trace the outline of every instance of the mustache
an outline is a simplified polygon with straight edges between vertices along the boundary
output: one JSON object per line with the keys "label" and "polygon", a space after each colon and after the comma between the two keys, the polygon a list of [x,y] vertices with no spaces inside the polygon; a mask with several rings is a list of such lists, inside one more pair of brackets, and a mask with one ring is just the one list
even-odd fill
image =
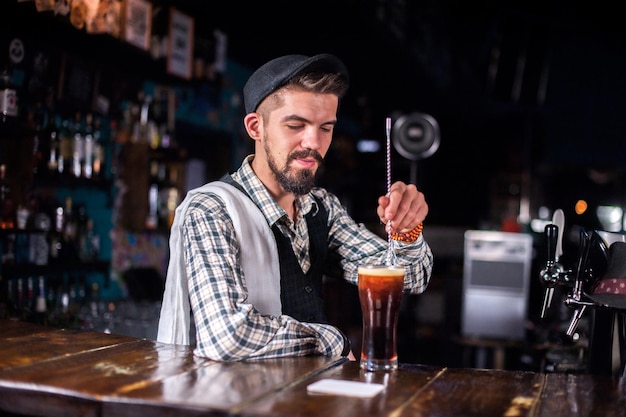
{"label": "mustache", "polygon": [[309,158],[311,157],[315,159],[318,163],[322,163],[323,159],[321,155],[317,151],[313,150],[301,150],[299,151],[295,151],[289,155],[288,160],[288,162],[300,158]]}

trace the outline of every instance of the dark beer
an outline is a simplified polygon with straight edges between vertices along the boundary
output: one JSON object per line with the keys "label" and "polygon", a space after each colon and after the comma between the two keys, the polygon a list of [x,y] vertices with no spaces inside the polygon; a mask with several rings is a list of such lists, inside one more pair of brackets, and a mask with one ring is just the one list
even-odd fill
{"label": "dark beer", "polygon": [[391,370],[397,368],[397,353],[396,332],[404,281],[404,269],[400,267],[388,266],[361,266],[358,270],[358,288],[363,320],[363,332],[361,356],[361,367],[369,371],[380,370]]}

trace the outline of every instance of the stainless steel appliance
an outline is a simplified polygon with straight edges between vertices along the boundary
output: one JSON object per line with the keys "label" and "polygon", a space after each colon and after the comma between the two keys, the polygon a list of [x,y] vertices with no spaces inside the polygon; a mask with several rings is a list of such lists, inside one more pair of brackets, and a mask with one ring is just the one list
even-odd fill
{"label": "stainless steel appliance", "polygon": [[522,340],[525,336],[532,256],[532,237],[527,234],[478,230],[467,230],[465,234],[461,330],[462,336],[515,340]]}

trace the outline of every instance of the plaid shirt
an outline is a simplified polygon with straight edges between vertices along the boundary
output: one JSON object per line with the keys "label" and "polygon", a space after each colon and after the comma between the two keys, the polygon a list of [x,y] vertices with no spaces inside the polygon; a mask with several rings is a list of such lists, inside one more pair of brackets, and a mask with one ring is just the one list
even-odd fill
{"label": "plaid shirt", "polygon": [[[232,221],[219,197],[211,193],[197,195],[190,204],[183,223],[183,244],[191,307],[196,328],[195,355],[223,361],[316,354],[340,355],[344,349],[344,337],[341,331],[331,325],[300,322],[286,315],[276,317],[260,315],[252,305],[244,302],[247,294],[238,255],[241,245],[245,245],[245,237],[236,238]],[[311,191],[321,198],[328,212],[329,236],[329,252],[336,252],[339,256],[345,279],[357,285],[357,266],[363,262],[385,263],[387,242],[361,224],[355,223],[335,196],[320,188]],[[239,170],[232,174],[234,180],[242,185],[265,216],[270,226],[277,224],[283,234],[291,239],[297,257],[304,271],[310,267],[307,226],[304,217],[309,211],[318,209],[312,195],[299,196],[296,222],[292,221],[286,213],[274,200],[250,167],[251,157],[247,157]],[[397,264],[406,265],[405,290],[419,294],[427,287],[432,269],[432,252],[421,236],[412,244],[398,243]]]}

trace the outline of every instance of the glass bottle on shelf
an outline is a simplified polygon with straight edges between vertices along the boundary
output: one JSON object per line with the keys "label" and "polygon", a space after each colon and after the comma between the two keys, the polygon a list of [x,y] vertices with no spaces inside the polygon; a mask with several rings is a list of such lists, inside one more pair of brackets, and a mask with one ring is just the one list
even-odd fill
{"label": "glass bottle on shelf", "polygon": [[23,278],[20,277],[16,279],[16,303],[15,301],[16,309],[16,315],[21,318],[24,308],[25,304],[24,283]]}
{"label": "glass bottle on shelf", "polygon": [[46,131],[48,123],[46,110],[39,102],[34,110],[30,111],[27,116],[28,123],[34,132],[33,137],[33,165],[33,174],[37,176],[43,173],[42,169],[47,163],[47,155],[49,154],[48,143],[46,135]]}
{"label": "glass bottle on shelf", "polygon": [[93,140],[94,146],[93,150],[92,173],[94,178],[99,178],[103,173],[104,164],[105,156],[104,145],[102,141],[102,127],[101,125],[102,121],[100,117],[96,116],[93,120]]}
{"label": "glass bottle on shelf", "polygon": [[85,116],[84,136],[83,157],[83,165],[82,172],[84,177],[90,179],[93,177],[94,156],[95,144],[95,140],[93,132],[94,129],[93,124],[93,117],[91,113],[90,113]]}
{"label": "glass bottle on shelf", "polygon": [[54,315],[57,305],[57,300],[59,289],[59,277],[50,275],[46,277],[46,302],[48,314],[50,316]]}
{"label": "glass bottle on shelf", "polygon": [[15,203],[13,199],[11,188],[7,179],[7,168],[6,164],[0,164],[0,228],[5,229],[13,229],[15,226]]}
{"label": "glass bottle on shelf", "polygon": [[63,255],[65,259],[75,260],[78,256],[78,252],[76,242],[78,230],[77,214],[75,210],[72,197],[67,197],[65,201],[63,225],[63,239],[65,248]]}
{"label": "glass bottle on shelf", "polygon": [[26,280],[26,289],[25,300],[23,309],[25,318],[30,319],[34,310],[36,297],[35,294],[35,285],[34,280],[32,276],[28,276]]}
{"label": "glass bottle on shelf", "polygon": [[80,249],[79,256],[82,261],[92,261],[98,258],[100,244],[98,235],[94,232],[94,223],[92,219],[87,219],[86,226],[84,232],[80,237]]}
{"label": "glass bottle on shelf", "polygon": [[8,279],[6,283],[6,304],[7,314],[8,318],[16,318],[19,310],[18,305],[15,286],[16,282],[15,279]]}
{"label": "glass bottle on shelf", "polygon": [[42,276],[38,276],[38,282],[37,295],[35,301],[33,320],[35,323],[46,325],[48,322],[48,317],[47,304],[46,291],[45,278]]}
{"label": "glass bottle on shelf", "polygon": [[47,239],[47,235],[50,231],[51,227],[51,223],[50,216],[44,211],[40,211],[34,215],[33,224],[34,233],[30,237],[30,262],[36,265],[47,265],[49,260],[50,252],[50,246]]}
{"label": "glass bottle on shelf", "polygon": [[10,126],[15,124],[18,114],[18,100],[16,88],[13,84],[10,72],[6,67],[0,75],[0,124]]}
{"label": "glass bottle on shelf", "polygon": [[150,162],[150,183],[148,191],[148,214],[146,218],[145,227],[150,230],[157,229],[158,225],[159,190],[160,186],[159,179],[160,165],[158,161],[154,160]]}
{"label": "glass bottle on shelf", "polygon": [[62,274],[58,279],[58,287],[56,293],[55,309],[53,314],[55,325],[62,327],[71,327],[74,321],[72,312],[73,304],[72,306],[73,301],[71,298],[73,295],[72,290],[73,292],[71,281],[67,274]]}
{"label": "glass bottle on shelf", "polygon": [[54,212],[54,226],[51,230],[50,235],[50,254],[49,258],[51,263],[59,263],[63,261],[66,249],[65,247],[64,234],[64,223],[65,219],[63,206],[58,205]]}
{"label": "glass bottle on shelf", "polygon": [[169,168],[169,173],[164,187],[163,188],[161,198],[161,215],[164,226],[169,230],[173,223],[175,211],[180,201],[180,193],[177,185],[178,183],[178,171],[179,167],[175,164],[171,164]]}
{"label": "glass bottle on shelf", "polygon": [[60,153],[60,142],[59,131],[60,119],[57,115],[56,117],[50,119],[50,123],[47,132],[49,144],[49,150],[47,166],[49,174],[53,174],[58,173],[58,168]]}
{"label": "glass bottle on shelf", "polygon": [[137,143],[146,143],[152,145],[152,132],[153,128],[152,111],[152,97],[148,95],[144,95],[141,100],[141,105],[139,118],[138,139]]}
{"label": "glass bottle on shelf", "polygon": [[62,125],[59,136],[59,153],[57,161],[57,167],[59,174],[66,175],[70,175],[72,166],[73,144],[73,126],[71,126],[70,120],[67,119],[62,121]]}
{"label": "glass bottle on shelf", "polygon": [[[47,88],[42,104],[38,106],[36,121],[36,132],[38,140],[37,153],[37,162],[35,166],[35,175],[42,177],[49,177],[51,173],[57,173],[56,160],[58,153],[58,145],[57,124],[53,106],[54,100],[54,89]],[[49,166],[53,161],[54,167]]]}
{"label": "glass bottle on shelf", "polygon": [[84,134],[81,113],[76,113],[73,128],[72,151],[72,160],[71,164],[72,168],[72,175],[77,178],[81,177],[84,163],[85,145],[85,138]]}

